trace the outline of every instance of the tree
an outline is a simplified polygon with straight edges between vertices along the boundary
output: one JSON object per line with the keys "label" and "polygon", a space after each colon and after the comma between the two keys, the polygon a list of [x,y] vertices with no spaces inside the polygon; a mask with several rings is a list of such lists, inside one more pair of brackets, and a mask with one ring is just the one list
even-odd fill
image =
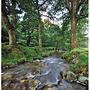
{"label": "tree", "polygon": [[[10,22],[8,15],[9,12],[7,8],[9,7],[10,9],[10,6],[7,7],[6,1],[7,0],[2,0],[2,14],[3,20],[5,23],[8,29],[9,40],[9,44],[10,46],[14,46],[16,42],[15,35],[14,27]],[[13,2],[12,5],[13,8],[11,9],[15,10],[15,4],[14,3],[16,2],[11,1]],[[15,13],[13,11],[13,16],[14,14],[13,18],[15,19]],[[9,0],[7,3],[10,3]]]}
{"label": "tree", "polygon": [[41,19],[41,15],[40,11],[46,11],[47,5],[44,7],[43,7],[48,0],[42,0],[43,2],[44,3],[39,3],[42,1],[36,0],[36,9],[37,13],[36,11],[38,18],[38,43],[39,49],[42,49],[42,29],[43,25]]}
{"label": "tree", "polygon": [[38,3],[40,2],[37,0],[36,1],[36,6],[38,18],[38,45],[40,50],[42,47],[42,33],[41,35],[42,31],[41,29],[43,29],[41,27],[42,23],[41,25],[41,20],[40,9],[38,8],[40,8]]}
{"label": "tree", "polygon": [[[62,18],[62,16],[63,18],[62,20],[65,20],[63,19],[65,18],[66,18],[69,14],[71,23],[70,38],[70,45],[71,49],[78,47],[77,38],[77,34],[76,36],[77,30],[77,24],[79,19],[82,18],[86,18],[88,15],[89,14],[85,11],[88,11],[87,7],[88,9],[88,5],[86,4],[88,4],[88,0],[52,0],[51,6],[52,4],[52,6],[48,13],[52,18],[59,20]],[[57,13],[62,12],[62,15],[60,18],[55,17],[55,15],[60,15]],[[85,7],[86,7],[86,10],[82,9]],[[66,14],[67,16],[64,15]],[[65,16],[66,17],[64,17],[63,16]]]}
{"label": "tree", "polygon": [[[15,46],[16,42],[15,30],[15,26],[17,21],[17,12],[16,5],[19,4],[15,1],[17,0],[2,0],[2,17],[3,21],[1,21],[5,23],[3,24],[6,25],[9,37],[9,46]],[[20,12],[19,11],[19,13],[20,13]]]}
{"label": "tree", "polygon": [[[26,22],[28,22],[29,24],[27,27],[29,27],[30,28],[33,27],[33,30],[36,29],[38,30],[38,37],[37,38],[38,38],[38,45],[40,49],[42,48],[42,27],[43,27],[43,25],[41,20],[41,11],[46,9],[46,7],[42,7],[45,6],[46,1],[47,2],[47,0],[41,0],[41,1],[40,0],[25,0],[24,2],[23,0],[20,0],[21,7],[25,13],[24,18],[25,17],[24,19],[26,20]],[[28,39],[28,42],[31,41]],[[25,3],[25,5],[22,4]],[[34,22],[34,23],[33,22]],[[31,23],[31,24],[30,24]],[[33,24],[32,23],[33,23]],[[24,25],[25,26],[25,25]]]}
{"label": "tree", "polygon": [[62,29],[59,27],[59,26],[52,23],[48,20],[44,20],[44,26],[42,34],[43,36],[42,35],[43,42],[43,46],[50,47],[54,47],[56,51],[57,49],[58,51],[58,49],[63,47],[64,43],[63,45],[63,38],[64,40],[62,32],[63,33]]}
{"label": "tree", "polygon": [[85,0],[65,0],[66,4],[66,8],[68,9],[71,19],[71,31],[70,42],[71,40],[70,44],[72,45],[70,45],[72,49],[77,47],[77,38],[76,34],[77,30],[77,19],[79,18],[77,18],[81,13],[80,14],[81,10],[80,11],[81,8],[83,3],[87,3],[87,1]]}

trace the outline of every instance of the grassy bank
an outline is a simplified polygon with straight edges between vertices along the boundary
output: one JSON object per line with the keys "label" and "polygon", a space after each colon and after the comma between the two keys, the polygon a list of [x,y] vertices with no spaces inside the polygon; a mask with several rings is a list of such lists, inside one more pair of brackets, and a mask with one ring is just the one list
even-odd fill
{"label": "grassy bank", "polygon": [[80,73],[86,76],[88,75],[88,48],[77,48],[70,51],[62,52],[60,52],[60,56],[64,59],[70,63],[70,69],[76,73]]}
{"label": "grassy bank", "polygon": [[8,47],[10,46],[3,44],[2,47],[2,65],[8,65],[6,64],[11,65],[12,65],[25,62],[32,62],[32,61],[37,59],[41,59],[46,56],[48,56],[54,52],[53,47],[46,47],[42,48],[42,51],[41,51],[36,47],[29,47],[21,45],[17,45],[17,46],[11,49],[11,48]]}

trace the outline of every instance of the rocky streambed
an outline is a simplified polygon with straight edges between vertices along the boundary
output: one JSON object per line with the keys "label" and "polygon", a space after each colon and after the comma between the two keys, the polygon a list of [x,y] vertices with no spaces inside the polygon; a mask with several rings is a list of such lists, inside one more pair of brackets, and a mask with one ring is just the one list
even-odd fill
{"label": "rocky streambed", "polygon": [[76,76],[73,72],[69,71],[69,64],[65,61],[55,55],[47,57],[42,60],[37,60],[32,63],[27,63],[20,65],[17,66],[13,68],[4,70],[3,72],[2,70],[2,90],[89,90],[87,89],[88,85],[87,84],[88,78],[83,76],[79,76],[77,79],[77,74]]}

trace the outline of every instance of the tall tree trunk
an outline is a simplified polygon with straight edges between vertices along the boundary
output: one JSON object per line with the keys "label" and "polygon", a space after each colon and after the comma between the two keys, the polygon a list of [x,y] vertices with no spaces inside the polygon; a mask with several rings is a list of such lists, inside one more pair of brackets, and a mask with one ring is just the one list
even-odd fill
{"label": "tall tree trunk", "polygon": [[[77,29],[77,16],[78,16],[78,10],[80,14],[80,11],[79,10],[80,10],[80,8],[82,4],[88,3],[88,0],[65,0],[66,3],[66,7],[68,10],[71,18],[71,33],[70,34],[72,35],[70,36],[70,45],[72,50],[73,49],[76,48],[78,46],[78,43],[77,43],[77,36],[76,36],[76,32],[77,30],[76,30]],[[79,15],[81,15],[79,14]]]}
{"label": "tall tree trunk", "polygon": [[15,46],[16,42],[16,40],[14,28],[12,25],[11,23],[10,25],[10,23],[7,16],[3,16],[3,19],[6,24],[8,30],[6,31],[8,31],[9,39],[9,44],[10,48],[11,46]]}
{"label": "tall tree trunk", "polygon": [[72,15],[71,20],[71,38],[70,36],[71,43],[70,44],[72,45],[70,45],[72,49],[76,48],[77,46],[77,41],[76,36],[77,38],[76,33],[76,29],[77,23],[77,19],[75,15]]}
{"label": "tall tree trunk", "polygon": [[42,28],[41,17],[39,9],[39,5],[38,2],[40,1],[36,0],[37,11],[38,17],[38,46],[41,51],[42,49],[42,29],[41,31]]}
{"label": "tall tree trunk", "polygon": [[[11,46],[15,46],[16,43],[15,31],[14,30],[15,23],[14,23],[14,26],[13,25],[10,21],[9,21],[8,14],[7,14],[7,11],[5,6],[6,6],[5,0],[2,0],[2,17],[3,17],[3,20],[5,23],[8,30],[7,31],[8,31],[8,35],[9,35],[9,45],[11,47]],[[13,20],[16,21],[16,13],[15,13],[15,6],[16,4],[13,5],[13,17],[15,18]],[[15,2],[14,3],[15,3]]]}
{"label": "tall tree trunk", "polygon": [[72,49],[73,49],[77,47],[77,38],[76,34],[77,24],[77,19],[76,14],[77,16],[77,9],[76,11],[77,7],[76,9],[77,4],[77,0],[76,2],[75,0],[71,2],[71,31],[70,35],[71,33],[70,42],[71,46],[70,44],[71,48]]}
{"label": "tall tree trunk", "polygon": [[42,47],[42,39],[41,30],[42,32],[41,27],[41,23],[39,22],[38,34],[38,42],[40,50]]}

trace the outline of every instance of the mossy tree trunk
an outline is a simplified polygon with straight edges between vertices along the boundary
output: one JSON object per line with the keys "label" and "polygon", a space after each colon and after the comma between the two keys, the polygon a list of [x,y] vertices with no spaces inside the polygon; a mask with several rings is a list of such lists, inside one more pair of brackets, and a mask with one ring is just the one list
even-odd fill
{"label": "mossy tree trunk", "polygon": [[16,23],[16,19],[15,6],[16,5],[14,1],[15,0],[12,0],[12,8],[13,22],[12,23],[9,21],[8,12],[6,8],[6,4],[5,0],[2,0],[2,15],[3,21],[5,24],[7,28],[9,39],[9,45],[10,47],[14,47],[16,43],[15,31],[14,28]]}
{"label": "mossy tree trunk", "polygon": [[7,16],[3,16],[3,19],[7,27],[8,34],[9,38],[9,44],[10,48],[11,46],[15,46],[16,42],[16,40],[14,28],[10,23]]}
{"label": "mossy tree trunk", "polygon": [[84,0],[65,0],[66,2],[66,8],[68,9],[71,19],[71,30],[70,35],[71,33],[70,38],[70,45],[71,49],[77,48],[78,43],[77,42],[77,38],[76,34],[77,30],[77,16],[78,18],[77,12],[78,14],[79,9],[82,4]]}
{"label": "mossy tree trunk", "polygon": [[38,19],[38,44],[39,50],[42,50],[42,28],[41,17],[40,13],[39,8],[38,0],[36,0],[37,11]]}
{"label": "mossy tree trunk", "polygon": [[70,35],[71,33],[70,40],[70,45],[72,49],[77,47],[77,38],[76,34],[77,28],[77,23],[76,10],[76,4],[78,4],[74,1],[72,1],[71,4],[71,31]]}
{"label": "mossy tree trunk", "polygon": [[39,22],[38,34],[38,43],[40,50],[42,47],[42,33],[40,32],[42,32],[41,28],[41,24]]}
{"label": "mossy tree trunk", "polygon": [[16,43],[15,32],[11,27],[10,29],[8,29],[9,41],[9,46],[15,46]]}

